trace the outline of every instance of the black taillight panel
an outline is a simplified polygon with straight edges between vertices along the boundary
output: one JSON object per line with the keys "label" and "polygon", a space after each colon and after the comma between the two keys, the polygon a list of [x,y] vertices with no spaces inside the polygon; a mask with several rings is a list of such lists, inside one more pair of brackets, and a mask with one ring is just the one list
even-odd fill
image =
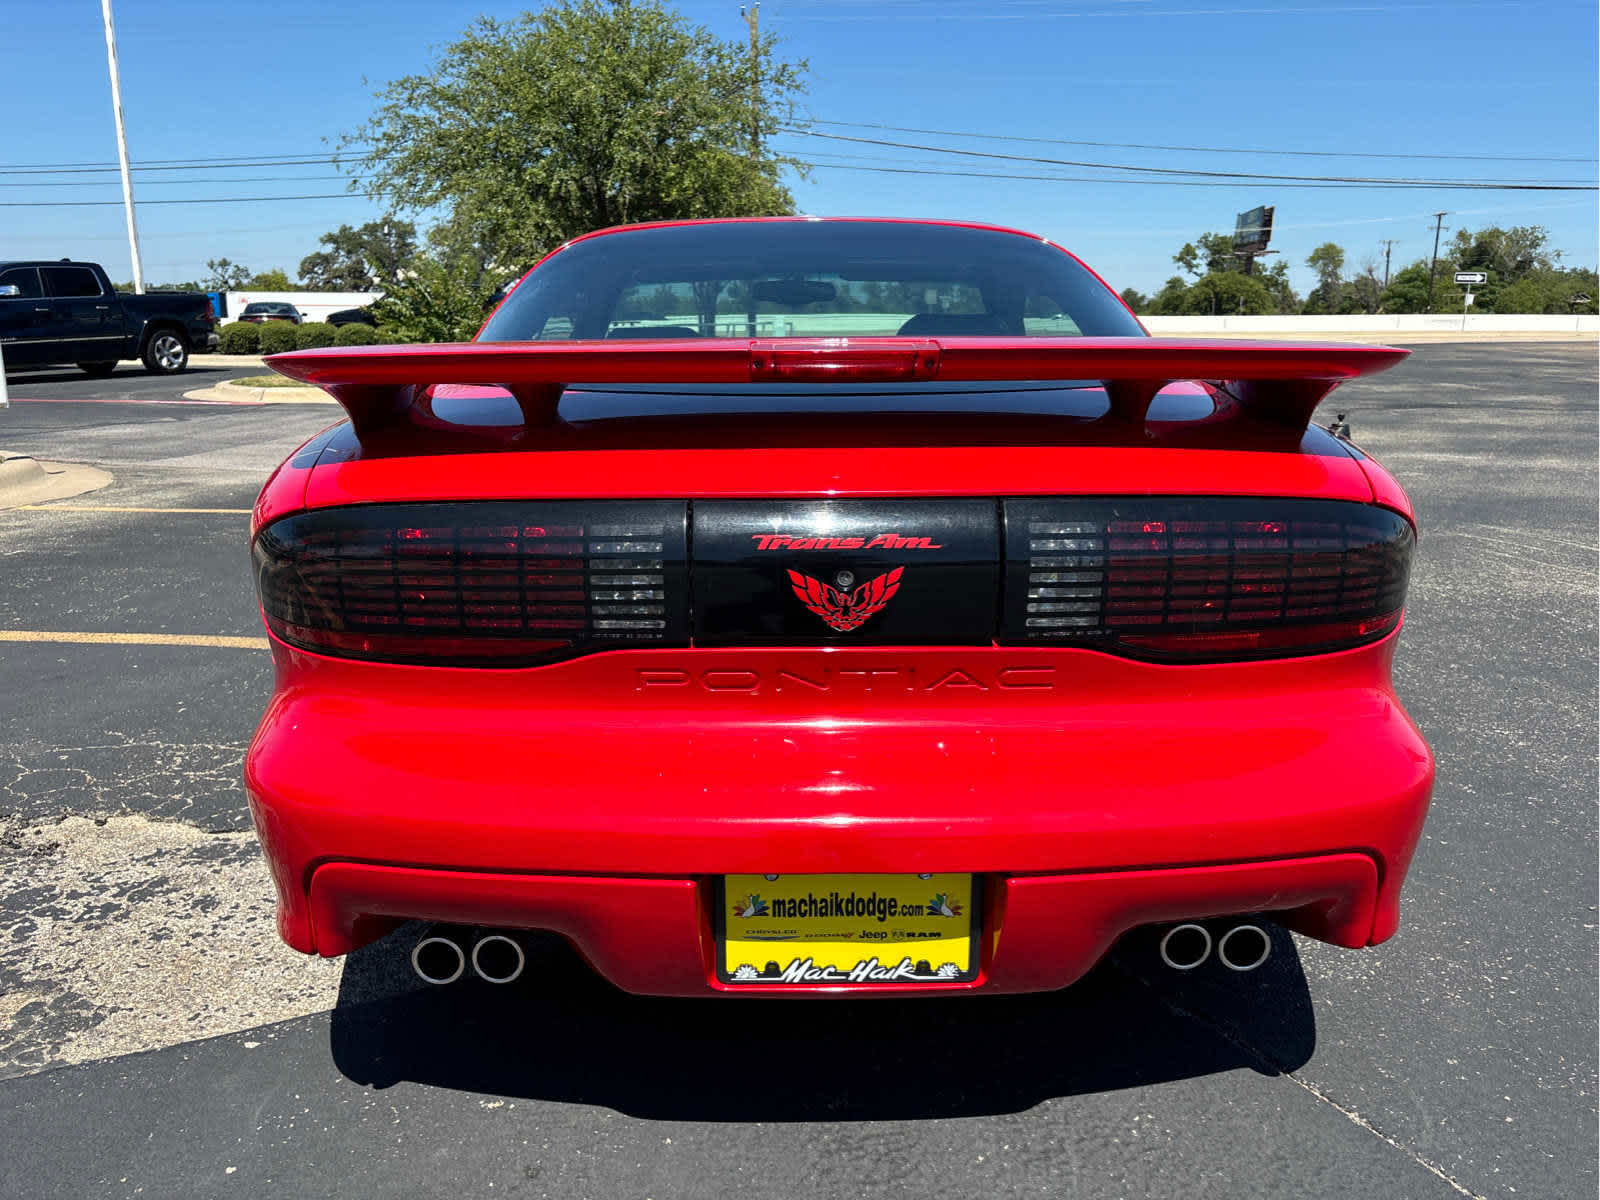
{"label": "black taillight panel", "polygon": [[287,642],[324,653],[385,660],[508,666],[540,662],[594,650],[638,646],[682,646],[688,642],[687,507],[684,502],[542,502],[528,501],[379,505],[324,509],[285,518],[260,531],[252,548],[258,592],[270,628]]}
{"label": "black taillight panel", "polygon": [[507,501],[349,506],[296,514],[261,529],[252,547],[258,593],[269,628],[290,645],[337,656],[438,665],[519,666],[609,649],[689,646],[1022,645],[1082,648],[1165,663],[1217,662],[1321,653],[1377,641],[1400,622],[1415,537],[1411,523],[1393,511],[1355,502],[1273,498],[1077,497],[763,501]]}
{"label": "black taillight panel", "polygon": [[696,502],[692,508],[694,637],[696,645],[990,645],[997,624],[1000,559],[999,507],[993,499],[852,499],[844,500]]}
{"label": "black taillight panel", "polygon": [[1354,502],[1231,498],[1138,498],[1120,499],[1012,499],[1003,504],[1007,565],[1002,643],[1082,646],[1159,661],[1204,661],[1312,653],[1372,641],[1389,633],[1400,619],[1414,541],[1413,527],[1392,511]]}

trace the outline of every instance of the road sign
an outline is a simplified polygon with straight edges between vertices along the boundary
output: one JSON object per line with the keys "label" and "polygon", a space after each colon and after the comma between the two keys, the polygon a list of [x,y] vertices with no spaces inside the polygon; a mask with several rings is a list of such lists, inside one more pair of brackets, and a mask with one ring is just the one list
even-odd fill
{"label": "road sign", "polygon": [[1454,282],[1459,285],[1483,285],[1488,283],[1488,273],[1483,271],[1462,271],[1454,273]]}

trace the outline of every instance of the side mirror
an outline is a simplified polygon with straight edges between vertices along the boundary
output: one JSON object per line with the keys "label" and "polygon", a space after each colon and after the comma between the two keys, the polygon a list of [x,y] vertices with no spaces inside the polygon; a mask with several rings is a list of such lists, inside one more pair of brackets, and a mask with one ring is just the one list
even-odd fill
{"label": "side mirror", "polygon": [[0,286],[0,298],[10,298],[19,297],[22,291],[19,285],[11,284],[4,284]]}

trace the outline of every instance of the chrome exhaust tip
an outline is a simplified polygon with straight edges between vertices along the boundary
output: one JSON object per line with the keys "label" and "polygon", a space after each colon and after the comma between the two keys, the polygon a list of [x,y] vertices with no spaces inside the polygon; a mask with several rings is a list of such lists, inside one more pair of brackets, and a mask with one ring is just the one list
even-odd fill
{"label": "chrome exhaust tip", "polygon": [[486,982],[494,984],[506,984],[515,981],[521,974],[525,966],[525,956],[522,947],[515,939],[503,934],[488,934],[477,939],[471,950],[471,964],[476,975]]}
{"label": "chrome exhaust tip", "polygon": [[436,934],[419,939],[411,953],[411,963],[414,973],[425,982],[437,986],[453,983],[462,976],[466,968],[466,955],[459,943],[452,938]]}
{"label": "chrome exhaust tip", "polygon": [[1271,953],[1272,943],[1270,935],[1259,925],[1247,923],[1234,926],[1221,936],[1217,944],[1218,959],[1229,969],[1238,972],[1247,972],[1255,970],[1266,962]]}
{"label": "chrome exhaust tip", "polygon": [[1212,947],[1212,935],[1202,924],[1185,923],[1171,927],[1162,937],[1159,944],[1159,953],[1162,960],[1169,968],[1180,971],[1192,970],[1203,964],[1210,955]]}

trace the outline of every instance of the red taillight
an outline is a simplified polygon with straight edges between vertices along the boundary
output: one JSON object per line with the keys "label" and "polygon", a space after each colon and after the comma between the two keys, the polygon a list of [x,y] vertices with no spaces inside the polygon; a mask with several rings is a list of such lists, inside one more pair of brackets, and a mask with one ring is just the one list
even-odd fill
{"label": "red taillight", "polygon": [[856,339],[837,338],[809,340],[787,344],[775,341],[753,342],[750,347],[750,379],[756,382],[884,382],[929,380],[937,377],[940,359],[940,345],[933,341],[883,346]]}
{"label": "red taillight", "polygon": [[1162,661],[1194,661],[1293,655],[1331,650],[1378,640],[1399,624],[1415,534],[1409,522],[1391,511],[1349,502],[1229,499],[1209,500],[1015,500],[1006,502],[1007,573],[1004,642],[1076,645]]}
{"label": "red taillight", "polygon": [[284,518],[259,532],[253,547],[258,593],[268,626],[290,644],[330,654],[398,661],[519,666],[589,649],[635,645],[682,645],[688,640],[685,505],[660,502],[487,502],[454,504],[381,505],[325,510]]}

